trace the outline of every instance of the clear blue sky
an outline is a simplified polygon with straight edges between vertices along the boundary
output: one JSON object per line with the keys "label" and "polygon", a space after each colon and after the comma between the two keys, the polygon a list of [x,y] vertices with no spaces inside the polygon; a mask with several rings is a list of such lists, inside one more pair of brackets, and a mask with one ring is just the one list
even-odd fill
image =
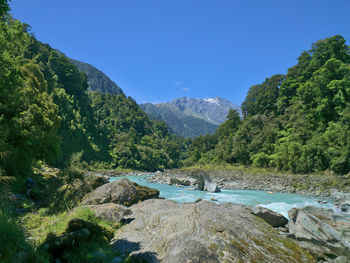
{"label": "clear blue sky", "polygon": [[340,33],[350,42],[350,0],[248,0],[244,1],[226,0],[103,0],[99,1],[85,0],[11,0],[12,14],[23,22],[30,24],[35,35],[39,40],[60,50],[70,57],[93,65],[105,73],[122,88],[127,95],[131,96],[139,102],[151,102],[170,101],[181,96],[200,97],[198,98],[221,96],[239,105],[243,101],[250,86],[262,82],[265,78],[277,73],[285,73],[289,67],[295,65],[298,57],[302,51],[310,49],[312,42]]}

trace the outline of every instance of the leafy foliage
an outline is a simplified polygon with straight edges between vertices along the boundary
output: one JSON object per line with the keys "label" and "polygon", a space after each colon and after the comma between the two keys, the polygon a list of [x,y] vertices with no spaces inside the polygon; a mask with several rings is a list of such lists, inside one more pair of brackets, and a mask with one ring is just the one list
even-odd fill
{"label": "leafy foliage", "polygon": [[[349,47],[345,44],[345,40],[340,34],[314,43],[310,51],[302,53],[298,60],[298,64],[290,68],[286,75],[275,75],[267,79],[261,84],[251,87],[245,100],[242,104],[242,110],[244,118],[239,125],[238,119],[232,122],[232,117],[228,116],[228,120],[219,127],[216,133],[217,143],[214,152],[211,147],[211,161],[246,164],[261,167],[268,167],[300,173],[308,173],[318,171],[330,170],[338,174],[347,174],[350,170],[350,137],[349,120],[350,98],[350,58]],[[189,163],[199,158],[193,158],[193,152],[200,156],[205,154],[200,147],[196,146],[196,138],[190,148]]]}
{"label": "leafy foliage", "polygon": [[115,167],[151,170],[162,168],[171,168],[179,166],[181,152],[182,148],[180,143],[176,141],[176,137],[170,134],[168,128],[163,122],[157,121],[150,121],[147,116],[140,108],[133,99],[124,95],[113,95],[93,92],[89,94],[92,102],[92,108],[97,122],[101,132],[106,140],[105,147],[109,154]]}
{"label": "leafy foliage", "polygon": [[[24,230],[20,227],[14,214],[6,200],[1,196],[0,208],[0,262],[19,262],[23,261],[23,258],[27,258],[28,261],[33,262],[42,262],[39,257],[35,252],[34,248],[27,242],[26,237]],[[2,196],[5,193],[1,192]]]}
{"label": "leafy foliage", "polygon": [[2,69],[0,73],[0,139],[2,151],[7,151],[6,157],[1,159],[0,164],[11,175],[29,171],[32,160],[36,158],[45,158],[49,159],[55,155],[57,146],[57,137],[56,133],[60,122],[57,105],[54,104],[52,96],[48,92],[47,83],[38,65],[27,59],[23,58],[23,51],[28,48],[31,42],[31,38],[20,22],[10,19],[8,22],[0,23],[0,66]]}
{"label": "leafy foliage", "polygon": [[6,14],[9,10],[10,9],[9,6],[9,0],[0,0],[0,16]]}
{"label": "leafy foliage", "polygon": [[255,115],[259,113],[262,114],[268,114],[272,112],[276,112],[277,109],[276,104],[278,96],[278,90],[284,79],[284,75],[275,75],[270,78],[268,78],[260,85],[256,85],[251,87],[248,92],[247,96],[245,100],[242,104],[242,112],[245,117]]}

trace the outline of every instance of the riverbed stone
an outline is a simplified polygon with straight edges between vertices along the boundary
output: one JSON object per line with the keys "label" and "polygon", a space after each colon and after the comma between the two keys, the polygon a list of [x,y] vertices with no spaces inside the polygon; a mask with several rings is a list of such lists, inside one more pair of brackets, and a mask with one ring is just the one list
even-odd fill
{"label": "riverbed stone", "polygon": [[287,226],[286,225],[288,224],[288,219],[286,218],[281,214],[277,212],[275,212],[271,210],[260,206],[257,206],[252,208],[252,214],[259,217],[263,219],[274,228]]}
{"label": "riverbed stone", "polygon": [[339,209],[340,208],[342,212],[350,212],[350,201],[347,201],[342,203],[339,205]]}
{"label": "riverbed stone", "polygon": [[217,185],[217,183],[213,181],[210,181],[206,179],[205,182],[204,191],[206,191],[214,193],[221,192],[221,191]]}
{"label": "riverbed stone", "polygon": [[334,214],[331,209],[325,209],[317,207],[309,206],[304,208],[294,208],[289,211],[288,214],[290,221],[288,225],[289,231],[297,240],[306,241],[318,246],[325,247],[331,251],[335,255],[341,256],[342,255],[350,257],[350,220],[345,216]]}
{"label": "riverbed stone", "polygon": [[191,177],[195,179],[196,179],[196,183],[198,187],[198,190],[212,192],[212,193],[221,192],[216,182],[213,180],[211,178],[207,172],[199,170],[198,170],[191,172]]}
{"label": "riverbed stone", "polygon": [[340,256],[336,258],[331,262],[334,263],[350,263],[350,258],[344,256]]}
{"label": "riverbed stone", "polygon": [[116,250],[123,254],[126,253],[139,261],[172,263],[193,262],[286,262],[312,262],[313,260],[308,252],[298,246],[296,242],[281,235],[267,223],[260,218],[251,214],[251,209],[246,206],[231,203],[217,204],[207,201],[200,201],[196,203],[188,203],[182,204],[168,200],[151,199],[130,207],[133,214],[127,217],[132,218],[131,222],[118,230],[112,242]]}
{"label": "riverbed stone", "polygon": [[122,205],[111,203],[104,203],[106,204],[96,205],[90,205],[82,206],[91,209],[94,213],[96,218],[97,217],[114,223],[117,223],[121,221],[123,217],[132,214],[131,210],[126,207]]}
{"label": "riverbed stone", "polygon": [[92,192],[85,196],[82,202],[83,205],[94,205],[108,203],[113,203],[120,204],[126,206],[130,206],[146,199],[155,198],[159,197],[159,191],[155,189],[144,186],[140,186],[136,183],[132,182],[126,178],[105,184],[97,188]]}
{"label": "riverbed stone", "polygon": [[186,186],[190,186],[191,182],[188,180],[182,178],[178,179],[174,178],[170,178],[170,184],[173,185],[179,185]]}

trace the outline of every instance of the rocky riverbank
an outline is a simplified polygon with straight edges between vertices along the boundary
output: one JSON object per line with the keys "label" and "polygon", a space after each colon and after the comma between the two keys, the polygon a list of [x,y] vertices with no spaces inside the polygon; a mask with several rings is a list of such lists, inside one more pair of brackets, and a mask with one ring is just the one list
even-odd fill
{"label": "rocky riverbank", "polygon": [[[136,184],[125,178],[111,182],[99,174],[90,173],[69,186],[61,188],[65,196],[76,196],[77,201],[74,208],[59,215],[46,215],[42,211],[27,215],[24,219],[26,228],[32,239],[41,244],[40,248],[46,250],[53,262],[68,262],[74,257],[84,257],[89,258],[88,262],[170,262],[286,262],[322,262],[349,263],[350,251],[350,223],[348,214],[335,213],[331,210],[314,207],[309,207],[289,210],[289,221],[282,215],[266,208],[227,203],[221,204],[205,201],[183,204],[168,200],[160,199],[158,190]],[[179,176],[171,175],[169,183],[180,185],[193,185],[198,178],[180,173]],[[88,245],[92,247],[80,254],[76,252],[77,247],[84,247]],[[56,223],[55,232],[51,234],[49,230]],[[162,178],[166,175],[157,173],[158,178]],[[83,189],[80,185],[87,185]]]}
{"label": "rocky riverbank", "polygon": [[[253,174],[241,171],[223,170],[205,170],[204,172],[210,176],[217,184],[220,189],[235,189],[256,190],[260,190],[272,192],[295,193],[312,196],[332,198],[337,202],[345,202],[346,200],[350,200],[350,177],[330,176],[304,175],[262,174]],[[162,183],[172,185],[181,185],[181,183],[174,183],[175,181],[188,183],[192,186],[196,186],[196,180],[191,175],[194,171],[177,169],[163,172],[158,172],[148,179],[151,182]]]}
{"label": "rocky riverbank", "polygon": [[182,204],[170,200],[150,199],[130,207],[131,213],[123,218],[131,223],[126,225],[117,232],[111,243],[115,248],[123,254],[127,254],[137,262],[165,262],[169,263],[186,262],[281,262],[327,262],[348,263],[350,256],[350,242],[349,222],[347,218],[341,215],[336,215],[330,210],[314,207],[310,207],[289,210],[289,221],[281,215],[268,209],[228,203],[222,204],[206,201]]}

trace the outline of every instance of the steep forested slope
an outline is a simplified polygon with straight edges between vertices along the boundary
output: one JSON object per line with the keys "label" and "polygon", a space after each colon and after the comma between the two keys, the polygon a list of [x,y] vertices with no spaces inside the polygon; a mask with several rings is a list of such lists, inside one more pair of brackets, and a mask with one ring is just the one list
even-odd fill
{"label": "steep forested slope", "polygon": [[[244,119],[240,120],[237,112],[232,111],[228,116],[228,120],[221,125],[212,140],[204,140],[203,143],[209,142],[205,152],[199,152],[194,140],[187,162],[190,164],[199,161],[216,161],[232,163],[252,164],[259,167],[273,167],[278,169],[301,173],[330,170],[340,174],[344,174],[350,172],[350,58],[349,47],[345,44],[345,40],[340,34],[317,42],[313,44],[311,50],[303,52],[298,59],[298,63],[289,69],[287,75],[275,75],[267,79],[261,84],[253,86],[249,89],[248,94],[242,105]],[[217,140],[216,145],[211,142]]]}
{"label": "steep forested slope", "polygon": [[85,72],[87,76],[88,81],[89,91],[94,91],[111,94],[123,94],[123,92],[121,88],[116,84],[107,76],[102,72],[96,68],[89,64],[72,59],[70,59],[77,68],[81,71]]}
{"label": "steep forested slope", "polygon": [[[82,62],[68,57],[66,56],[79,70],[84,72],[85,73],[87,77],[88,87],[88,91],[95,91],[103,93],[114,94],[123,94],[123,92],[121,88],[115,83],[106,75],[101,71],[93,66],[87,63]],[[64,55],[65,57],[65,54],[59,50],[55,49],[55,51],[60,55]]]}
{"label": "steep forested slope", "polygon": [[151,121],[132,98],[121,95],[113,95],[94,92],[89,94],[91,101],[96,123],[101,131],[104,139],[107,140],[108,149],[108,153],[115,167],[120,167],[151,170],[162,168],[174,168],[180,165],[180,157],[182,150],[181,138],[177,138],[170,134],[168,128],[163,121]]}
{"label": "steep forested slope", "polygon": [[54,165],[63,166],[68,162],[73,154],[81,152],[81,160],[90,163],[102,162],[111,167],[117,167],[141,169],[155,169],[169,167],[176,167],[179,163],[181,146],[175,137],[170,135],[168,129],[163,122],[155,121],[150,121],[147,116],[132,99],[122,94],[118,95],[96,93],[88,94],[88,82],[85,73],[79,70],[68,58],[36,40],[34,36],[27,32],[27,26],[5,15],[0,22],[0,101],[0,167],[3,175],[25,178],[26,174],[30,174],[32,163],[39,159]]}

